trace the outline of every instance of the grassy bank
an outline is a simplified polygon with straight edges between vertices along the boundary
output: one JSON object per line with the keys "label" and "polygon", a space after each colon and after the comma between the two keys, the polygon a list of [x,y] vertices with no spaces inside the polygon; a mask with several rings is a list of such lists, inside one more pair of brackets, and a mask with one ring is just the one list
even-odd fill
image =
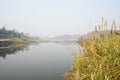
{"label": "grassy bank", "polygon": [[23,40],[25,39],[18,38],[14,38],[10,40],[11,43],[16,44],[25,44],[23,43],[27,44],[25,43],[32,43],[37,41],[30,39]]}
{"label": "grassy bank", "polygon": [[[88,36],[83,39],[82,41],[80,40],[79,42],[82,47],[82,49],[80,53],[74,55],[74,59],[72,65],[72,70],[71,70],[67,72],[63,75],[62,80],[120,80],[120,34],[119,30],[116,30],[116,24],[114,20],[113,21],[111,30],[107,30],[107,23],[102,20],[102,26],[95,27],[95,31],[92,34],[92,36]],[[97,34],[98,33],[100,34]]]}
{"label": "grassy bank", "polygon": [[14,44],[20,44],[25,42],[21,39],[17,38],[13,38],[13,40],[12,38],[10,42]]}

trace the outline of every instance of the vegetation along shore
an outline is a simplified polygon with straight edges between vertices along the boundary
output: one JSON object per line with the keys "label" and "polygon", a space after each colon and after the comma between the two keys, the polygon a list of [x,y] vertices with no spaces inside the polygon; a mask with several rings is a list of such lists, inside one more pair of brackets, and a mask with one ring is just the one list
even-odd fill
{"label": "vegetation along shore", "polygon": [[28,43],[35,42],[37,38],[33,37],[30,37],[29,35],[22,32],[18,32],[18,31],[14,29],[12,30],[8,30],[4,27],[3,26],[0,30],[0,45],[1,47],[6,46],[13,44],[22,44],[20,43],[24,44],[22,43]]}
{"label": "vegetation along shore", "polygon": [[74,59],[72,65],[72,70],[67,71],[61,78],[63,80],[120,80],[120,29],[117,28],[119,28],[116,24],[115,20],[113,20],[112,25],[109,30],[108,28],[108,24],[106,20],[105,22],[103,17],[102,19],[102,25],[100,25],[96,26],[94,31],[91,34],[93,35],[87,35],[83,37],[80,38],[79,43],[82,47],[80,53],[76,54],[73,55]]}

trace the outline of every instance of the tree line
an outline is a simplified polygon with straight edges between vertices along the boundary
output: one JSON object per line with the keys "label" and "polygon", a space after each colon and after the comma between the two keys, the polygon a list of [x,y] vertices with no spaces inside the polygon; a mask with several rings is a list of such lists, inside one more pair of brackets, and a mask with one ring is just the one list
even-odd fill
{"label": "tree line", "polygon": [[14,30],[9,30],[4,27],[0,28],[0,35],[7,36],[14,38],[18,38],[27,37],[29,35],[26,35],[22,32],[18,32],[17,30],[13,29]]}

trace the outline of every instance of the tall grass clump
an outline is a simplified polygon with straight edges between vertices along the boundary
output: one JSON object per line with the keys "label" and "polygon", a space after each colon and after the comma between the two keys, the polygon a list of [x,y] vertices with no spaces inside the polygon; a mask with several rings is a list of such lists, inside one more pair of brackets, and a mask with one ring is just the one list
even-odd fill
{"label": "tall grass clump", "polygon": [[108,24],[106,20],[105,22],[103,17],[102,19],[102,25],[100,25],[96,26],[94,32],[93,30],[92,35],[88,35],[79,40],[79,43],[82,47],[82,49],[80,53],[74,55],[74,59],[72,65],[72,70],[69,71],[64,74],[62,78],[64,80],[120,80],[120,35],[119,31],[120,32],[117,28],[117,26],[115,21],[114,19],[110,30],[106,29],[108,28]]}

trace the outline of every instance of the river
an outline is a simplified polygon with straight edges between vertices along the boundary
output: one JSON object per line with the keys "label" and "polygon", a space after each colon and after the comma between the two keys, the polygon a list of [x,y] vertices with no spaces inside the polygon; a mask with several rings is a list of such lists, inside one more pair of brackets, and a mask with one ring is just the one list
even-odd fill
{"label": "river", "polygon": [[5,50],[0,49],[0,80],[60,80],[60,77],[67,71],[71,68],[72,58],[72,53],[79,51],[79,48],[77,43],[41,43],[39,44],[29,45],[15,48],[7,49],[3,49]]}

